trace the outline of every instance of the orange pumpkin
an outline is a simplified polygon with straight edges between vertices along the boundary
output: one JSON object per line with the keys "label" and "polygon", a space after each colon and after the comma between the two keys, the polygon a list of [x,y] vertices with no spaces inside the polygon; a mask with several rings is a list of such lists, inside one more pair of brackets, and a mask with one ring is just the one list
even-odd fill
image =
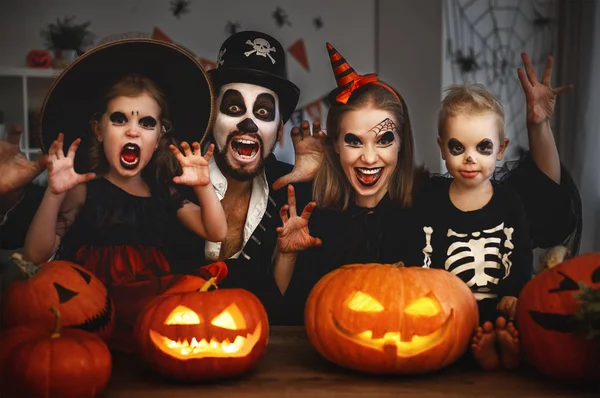
{"label": "orange pumpkin", "polygon": [[28,66],[35,68],[41,68],[43,69],[50,68],[52,64],[52,57],[50,53],[46,50],[31,50],[28,54],[26,60]]}
{"label": "orange pumpkin", "polygon": [[53,261],[37,266],[29,262],[24,261],[21,255],[15,254],[12,258],[22,271],[22,277],[12,282],[3,294],[1,300],[2,324],[3,330],[19,325],[34,323],[44,330],[52,330],[54,323],[54,316],[47,309],[54,305],[62,312],[62,326],[81,329],[97,334],[106,341],[110,336],[114,326],[114,307],[105,287],[100,280],[85,269],[74,263],[66,261]]}
{"label": "orange pumpkin", "polygon": [[208,380],[234,376],[241,374],[251,369],[263,355],[268,341],[269,326],[265,309],[257,297],[248,291],[241,289],[218,289],[209,291],[216,278],[212,278],[197,291],[188,291],[198,284],[201,278],[189,276],[177,283],[163,296],[155,299],[143,309],[137,320],[134,333],[142,356],[152,368],[158,372],[174,379],[191,381]]}
{"label": "orange pumpkin", "polygon": [[517,307],[516,320],[519,329],[523,352],[528,362],[542,373],[553,378],[572,380],[600,380],[600,339],[591,340],[578,331],[578,325],[575,315],[578,310],[579,301],[573,297],[580,291],[579,282],[600,290],[600,253],[587,253],[566,260],[552,268],[543,271],[529,281],[520,294]]}
{"label": "orange pumpkin", "polygon": [[305,327],[311,343],[325,358],[341,366],[370,373],[410,374],[427,372],[439,369],[452,363],[464,353],[478,324],[478,311],[475,298],[465,283],[455,276],[443,270],[415,267],[406,268],[401,266],[385,264],[354,264],[341,267],[324,276],[314,287],[308,298],[305,310]]}
{"label": "orange pumpkin", "polygon": [[110,378],[112,365],[111,355],[105,343],[96,335],[82,330],[72,329],[61,330],[60,311],[52,306],[56,324],[53,332],[48,332],[35,328],[31,325],[18,327],[21,331],[28,329],[24,334],[11,330],[4,332],[0,341],[3,348],[2,362],[5,379],[3,386],[3,392],[15,397],[42,398],[80,398],[98,396],[105,388]]}

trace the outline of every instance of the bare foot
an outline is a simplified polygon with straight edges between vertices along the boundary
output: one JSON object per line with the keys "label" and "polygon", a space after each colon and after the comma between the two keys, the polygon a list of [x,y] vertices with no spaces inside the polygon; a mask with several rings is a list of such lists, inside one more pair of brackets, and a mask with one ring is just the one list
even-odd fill
{"label": "bare foot", "polygon": [[497,337],[500,348],[500,359],[503,366],[507,369],[514,369],[518,367],[520,362],[520,346],[519,333],[512,322],[508,322],[504,317],[497,317],[496,324]]}
{"label": "bare foot", "polygon": [[483,325],[483,327],[478,327],[472,340],[471,351],[475,359],[482,369],[487,370],[494,370],[498,368],[500,364],[495,345],[496,335],[493,324],[487,320]]}

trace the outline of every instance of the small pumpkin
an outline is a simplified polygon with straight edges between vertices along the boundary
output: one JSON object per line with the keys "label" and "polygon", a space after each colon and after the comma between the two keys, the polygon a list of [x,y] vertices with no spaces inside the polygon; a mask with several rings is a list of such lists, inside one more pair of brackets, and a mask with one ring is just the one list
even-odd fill
{"label": "small pumpkin", "polygon": [[580,292],[580,283],[596,290],[600,289],[600,253],[586,253],[569,259],[541,272],[525,285],[519,296],[516,317],[524,354],[528,362],[542,373],[553,378],[568,380],[600,380],[600,338],[588,339],[579,328],[577,313],[581,303],[575,296]]}
{"label": "small pumpkin", "polygon": [[[137,319],[134,334],[139,346],[139,351],[148,364],[158,372],[174,379],[190,381],[211,380],[239,375],[251,369],[263,355],[267,345],[269,329],[267,314],[260,300],[246,289],[219,289],[208,291],[211,286],[216,287],[214,277],[207,282],[196,276],[187,276],[174,285],[162,296],[155,299],[144,308]],[[202,280],[202,287],[198,290],[190,291],[198,286]]]}
{"label": "small pumpkin", "polygon": [[51,261],[37,266],[24,260],[20,254],[16,253],[11,258],[22,271],[22,277],[12,282],[3,294],[1,301],[2,328],[7,329],[19,325],[34,323],[44,330],[51,330],[54,323],[54,317],[48,310],[52,305],[61,310],[63,327],[76,328],[96,333],[102,338],[106,340],[110,337],[114,326],[114,308],[113,303],[101,281],[83,267],[68,261]]}
{"label": "small pumpkin", "polygon": [[104,390],[110,378],[112,366],[111,354],[105,343],[96,335],[82,330],[72,329],[61,330],[61,320],[60,311],[55,307],[51,307],[55,317],[55,327],[53,332],[46,332],[29,325],[17,328],[28,329],[25,336],[11,330],[3,333],[0,343],[10,349],[4,351],[3,372],[5,376],[4,391],[8,396],[37,398],[84,398],[97,396]]}
{"label": "small pumpkin", "polygon": [[405,267],[400,263],[396,265],[371,263],[346,265],[327,274],[316,284],[309,295],[305,309],[305,325],[308,337],[315,348],[327,359],[343,367],[371,373],[410,374],[434,371],[452,363],[464,353],[478,324],[478,311],[476,301],[469,288],[459,278],[444,270],[415,267]]}
{"label": "small pumpkin", "polygon": [[52,57],[50,53],[46,50],[31,50],[28,54],[26,58],[27,64],[29,67],[45,69],[51,67],[52,63]]}

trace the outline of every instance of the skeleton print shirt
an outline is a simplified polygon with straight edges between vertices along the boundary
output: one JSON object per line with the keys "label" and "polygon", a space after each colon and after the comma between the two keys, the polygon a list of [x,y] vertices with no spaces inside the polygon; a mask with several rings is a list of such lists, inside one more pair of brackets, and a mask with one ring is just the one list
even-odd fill
{"label": "skeleton print shirt", "polygon": [[455,207],[449,198],[449,190],[452,178],[437,178],[432,180],[431,189],[425,190],[418,202],[417,232],[418,241],[415,245],[424,267],[439,268],[445,269],[462,279],[471,289],[481,306],[481,302],[488,299],[495,303],[503,296],[517,296],[524,285],[532,276],[532,246],[527,218],[520,198],[508,186],[494,183],[494,192],[492,198],[483,208],[474,211],[464,212]]}

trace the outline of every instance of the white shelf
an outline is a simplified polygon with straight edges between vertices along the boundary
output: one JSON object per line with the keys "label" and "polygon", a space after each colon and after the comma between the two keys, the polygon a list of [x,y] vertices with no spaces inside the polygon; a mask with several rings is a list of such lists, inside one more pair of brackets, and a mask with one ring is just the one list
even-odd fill
{"label": "white shelf", "polygon": [[25,67],[6,67],[0,66],[0,76],[28,77],[57,78],[63,70],[59,69],[54,69],[50,68],[46,69]]}
{"label": "white shelf", "polygon": [[[1,102],[5,107],[11,110],[6,113],[12,115],[13,120],[20,120],[23,130],[20,145],[20,149],[28,159],[30,159],[41,153],[40,148],[31,148],[29,129],[29,116],[30,106],[32,102],[40,102],[40,97],[46,93],[40,92],[40,86],[45,91],[60,74],[64,70],[51,68],[45,69],[14,66],[0,66],[0,78],[7,78],[12,81],[18,82],[18,86],[11,83],[6,85],[11,88],[0,90],[0,94],[3,97]],[[16,116],[19,114],[23,115],[20,117]],[[40,81],[45,79],[45,83]],[[10,100],[11,96],[14,100]],[[16,105],[20,102],[20,106]]]}

